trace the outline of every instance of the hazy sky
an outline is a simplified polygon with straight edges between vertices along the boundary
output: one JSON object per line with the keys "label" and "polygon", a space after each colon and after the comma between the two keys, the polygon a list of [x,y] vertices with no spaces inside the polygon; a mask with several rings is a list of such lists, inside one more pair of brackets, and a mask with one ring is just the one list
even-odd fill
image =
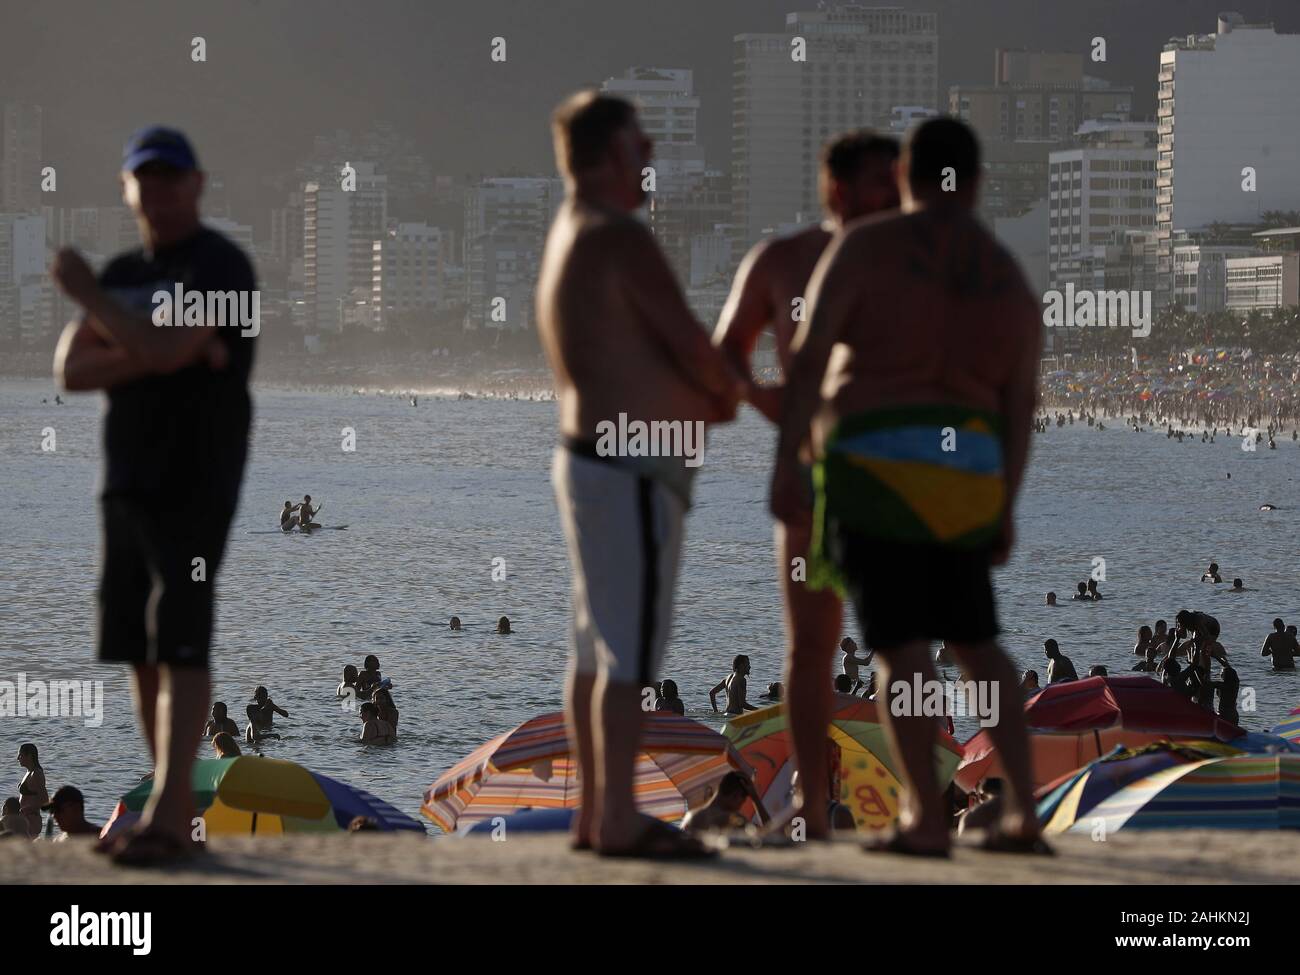
{"label": "hazy sky", "polygon": [[[424,0],[315,0],[311,2],[158,0],[0,0],[0,96],[39,101],[46,109],[46,156],[58,168],[61,203],[109,202],[123,136],[139,125],[160,120],[190,131],[205,166],[226,178],[240,218],[260,223],[262,215],[241,208],[274,202],[265,191],[267,176],[294,164],[318,132],[362,127],[370,117],[386,117],[411,136],[441,174],[552,169],[546,115],[562,94],[638,65],[694,68],[701,98],[701,138],[713,163],[725,165],[729,146],[731,37],[738,32],[780,30],[787,10],[816,6],[787,0]],[[1107,37],[1109,64],[1091,67],[1091,73],[1137,87],[1136,111],[1153,114],[1158,51],[1169,35],[1213,31],[1218,9],[1235,9],[1231,0],[899,0],[895,5],[939,13],[941,90],[956,82],[989,82],[995,46],[1086,51],[1093,35]],[[1300,31],[1300,5],[1292,0],[1237,0],[1247,22],[1272,19],[1282,31]],[[207,63],[190,61],[190,39],[198,34],[207,41]],[[497,34],[506,38],[508,61],[490,61],[490,41]]]}

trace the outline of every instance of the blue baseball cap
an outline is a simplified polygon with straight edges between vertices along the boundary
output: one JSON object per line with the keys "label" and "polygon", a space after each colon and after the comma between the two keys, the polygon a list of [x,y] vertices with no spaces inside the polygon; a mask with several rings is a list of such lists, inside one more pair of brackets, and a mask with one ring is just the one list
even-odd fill
{"label": "blue baseball cap", "polygon": [[160,126],[152,126],[138,131],[129,138],[123,149],[123,171],[132,172],[149,162],[161,162],[179,170],[193,170],[198,168],[197,158],[190,143],[184,134],[177,130]]}

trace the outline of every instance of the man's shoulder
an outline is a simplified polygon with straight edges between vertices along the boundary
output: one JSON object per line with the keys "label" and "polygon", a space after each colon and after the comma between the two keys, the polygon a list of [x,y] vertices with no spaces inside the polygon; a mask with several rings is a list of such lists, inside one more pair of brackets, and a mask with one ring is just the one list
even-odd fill
{"label": "man's shoulder", "polygon": [[219,262],[225,266],[247,272],[250,276],[254,273],[251,260],[243,248],[219,231],[204,225],[196,236],[194,244],[195,252],[201,255],[204,259]]}

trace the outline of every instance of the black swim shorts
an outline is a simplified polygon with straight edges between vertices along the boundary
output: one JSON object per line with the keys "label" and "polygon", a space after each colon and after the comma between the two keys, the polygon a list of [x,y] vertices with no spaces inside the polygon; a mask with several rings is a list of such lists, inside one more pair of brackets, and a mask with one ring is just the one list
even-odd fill
{"label": "black swim shorts", "polygon": [[937,546],[870,539],[842,529],[832,522],[827,539],[827,553],[845,579],[870,649],[887,650],[918,640],[976,643],[993,639],[999,631],[991,581],[989,549],[963,550]]}
{"label": "black swim shorts", "polygon": [[[214,581],[223,555],[232,513],[204,510],[197,519],[189,519],[189,512],[160,514],[149,506],[118,496],[109,496],[101,500],[102,522],[101,573],[98,591],[98,654],[101,661],[206,667],[213,626]],[[199,573],[194,559],[204,559]]]}

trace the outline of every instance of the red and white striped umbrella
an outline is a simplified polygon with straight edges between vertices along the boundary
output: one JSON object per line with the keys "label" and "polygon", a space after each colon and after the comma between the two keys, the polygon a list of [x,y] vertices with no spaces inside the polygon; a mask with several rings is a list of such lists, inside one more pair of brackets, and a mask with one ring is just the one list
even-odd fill
{"label": "red and white striped umbrella", "polygon": [[[498,816],[504,816],[529,808],[575,808],[580,804],[581,794],[576,758],[571,753],[563,712],[538,716],[482,745],[427,788],[421,812],[447,832]],[[661,712],[644,712],[640,750],[636,757],[634,789],[638,806],[644,813],[666,821],[678,820],[687,812],[687,797],[705,787],[713,786],[731,769],[752,776],[752,770],[729,741],[718,732],[692,719]]]}

